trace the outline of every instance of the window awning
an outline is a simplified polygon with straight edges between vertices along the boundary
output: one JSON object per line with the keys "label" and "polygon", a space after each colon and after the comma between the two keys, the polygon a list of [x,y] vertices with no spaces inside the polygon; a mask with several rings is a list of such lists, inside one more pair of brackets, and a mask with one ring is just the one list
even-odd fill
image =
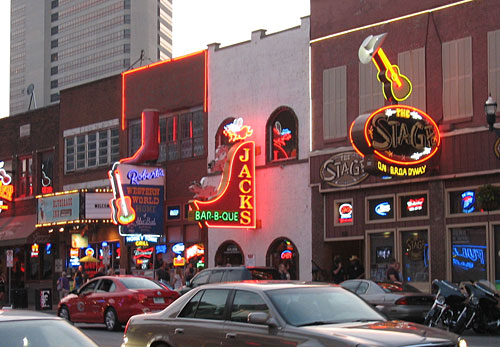
{"label": "window awning", "polygon": [[35,225],[37,221],[37,215],[35,214],[33,215],[14,216],[12,217],[0,218],[0,246],[9,246],[18,245],[26,243],[26,239],[36,230]]}

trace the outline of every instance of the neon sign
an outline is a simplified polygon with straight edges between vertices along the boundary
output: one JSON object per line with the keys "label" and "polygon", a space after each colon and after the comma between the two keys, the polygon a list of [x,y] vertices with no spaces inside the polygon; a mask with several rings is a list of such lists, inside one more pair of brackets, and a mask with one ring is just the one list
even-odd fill
{"label": "neon sign", "polygon": [[41,180],[42,188],[41,186],[42,194],[47,194],[52,193],[53,189],[51,184],[52,182],[50,178],[51,177],[48,177],[44,170],[44,163],[42,163],[41,168]]}
{"label": "neon sign", "polygon": [[147,169],[142,169],[144,170],[140,173],[134,169],[130,170],[127,174],[127,178],[130,180],[130,184],[133,185],[139,185],[140,181],[151,180],[165,176],[164,170],[161,168],[156,168],[151,171],[152,172],[147,172]]}
{"label": "neon sign", "polygon": [[52,251],[52,244],[50,243],[46,243],[45,251],[47,255],[50,255]]}
{"label": "neon sign", "polygon": [[438,127],[432,118],[424,112],[416,108],[404,105],[390,105],[381,108],[372,113],[358,116],[351,125],[349,134],[352,145],[358,154],[371,162],[365,164],[365,169],[373,172],[398,176],[417,176],[426,173],[426,165],[422,165],[437,153],[440,145],[440,136]]}
{"label": "neon sign", "polygon": [[475,192],[473,191],[466,191],[461,194],[461,200],[462,212],[465,213],[471,213],[475,211]]}
{"label": "neon sign", "polygon": [[185,256],[187,261],[189,261],[191,258],[204,255],[204,246],[202,245],[196,244],[194,245],[189,247],[185,249]]}
{"label": "neon sign", "polygon": [[284,260],[289,260],[293,258],[293,253],[289,250],[285,250],[281,253],[280,258]]}
{"label": "neon sign", "polygon": [[185,249],[185,245],[182,243],[178,243],[174,245],[173,245],[171,249],[174,253],[179,255],[183,253]]}
{"label": "neon sign", "polygon": [[39,256],[39,245],[37,243],[33,243],[35,244],[32,244],[31,249],[31,258],[34,258]]}
{"label": "neon sign", "polygon": [[165,245],[157,245],[155,248],[156,254],[160,254],[168,252],[167,251],[167,246]]}
{"label": "neon sign", "polygon": [[95,253],[94,249],[90,247],[88,247],[85,251],[85,255],[91,257],[93,257]]}
{"label": "neon sign", "polygon": [[179,254],[177,257],[173,258],[173,265],[176,266],[184,266],[186,262],[185,258],[180,256]]}
{"label": "neon sign", "polygon": [[358,184],[368,177],[368,173],[365,172],[363,158],[353,151],[336,154],[326,160],[322,165],[320,169],[320,177],[323,182],[330,186],[337,187],[344,187]]}
{"label": "neon sign", "polygon": [[134,235],[126,235],[125,238],[126,243],[134,243],[140,241],[146,241],[150,243],[158,243],[159,235],[138,234],[132,234]]}
{"label": "neon sign", "polygon": [[344,203],[339,206],[338,210],[339,214],[339,223],[351,223],[353,220],[353,208],[351,204],[349,203]]}
{"label": "neon sign", "polygon": [[425,201],[425,197],[422,197],[418,199],[412,199],[410,198],[407,202],[407,210],[411,212],[415,211],[419,211],[423,209],[423,205]]}
{"label": "neon sign", "polygon": [[253,129],[247,125],[243,125],[243,118],[236,118],[233,122],[228,124],[224,126],[223,134],[228,137],[229,142],[235,142],[240,140],[244,140],[253,134]]}
{"label": "neon sign", "polygon": [[152,256],[154,248],[152,247],[146,249],[138,248],[134,250],[134,254],[133,259],[137,261],[139,259],[150,259]]}
{"label": "neon sign", "polygon": [[[12,180],[11,176],[7,174],[6,170],[4,169],[4,165],[5,165],[3,161],[0,161],[0,198],[8,201],[12,201],[13,197],[14,189],[13,185],[11,184]],[[2,200],[1,202],[0,200],[0,213],[5,210],[8,210],[8,205],[4,205]]]}
{"label": "neon sign", "polygon": [[374,208],[375,213],[381,216],[387,216],[388,214],[391,210],[391,206],[389,202],[382,202],[375,206],[375,210]]}
{"label": "neon sign", "polygon": [[79,256],[79,252],[78,248],[71,248],[70,251],[70,258],[78,258]]}
{"label": "neon sign", "polygon": [[286,142],[292,139],[292,131],[287,128],[282,129],[281,123],[278,121],[276,121],[273,130],[273,145],[275,149],[273,152],[274,154],[274,160],[283,159],[288,159],[289,157],[288,152],[283,148],[286,146]]}
{"label": "neon sign", "polygon": [[206,201],[194,200],[190,201],[191,210],[189,213],[189,219],[205,223],[206,227],[229,228],[236,228],[255,229],[257,224],[256,222],[255,203],[255,143],[252,141],[246,141],[232,147],[228,155],[229,159],[225,166],[220,184],[216,194],[211,200]]}

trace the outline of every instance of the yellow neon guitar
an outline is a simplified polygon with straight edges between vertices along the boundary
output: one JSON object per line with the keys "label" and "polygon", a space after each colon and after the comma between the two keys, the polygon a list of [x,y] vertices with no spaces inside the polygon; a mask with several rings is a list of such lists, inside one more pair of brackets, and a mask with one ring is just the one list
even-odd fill
{"label": "yellow neon guitar", "polygon": [[379,81],[383,83],[383,92],[386,99],[390,101],[402,101],[407,99],[411,93],[412,87],[410,80],[405,75],[401,74],[398,66],[391,64],[381,46],[375,53],[372,58],[372,60],[378,71],[377,77]]}
{"label": "yellow neon guitar", "polygon": [[110,200],[110,204],[112,208],[112,217],[113,221],[117,224],[126,225],[132,223],[136,218],[136,213],[132,206],[132,204],[130,196],[126,196],[124,195],[119,173],[115,166],[109,171],[110,180],[112,184],[114,198]]}

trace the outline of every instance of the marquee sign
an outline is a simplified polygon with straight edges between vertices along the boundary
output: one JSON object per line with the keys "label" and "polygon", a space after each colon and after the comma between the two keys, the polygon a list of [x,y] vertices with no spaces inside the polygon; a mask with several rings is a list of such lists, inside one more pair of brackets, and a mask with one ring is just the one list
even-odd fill
{"label": "marquee sign", "polygon": [[336,154],[327,159],[321,166],[320,171],[320,177],[323,182],[330,186],[337,187],[344,187],[358,184],[368,177],[368,173],[364,169],[364,165],[363,158],[356,153],[351,151],[352,152],[344,152]]}
{"label": "marquee sign", "polygon": [[228,154],[228,160],[225,165],[220,185],[215,196],[211,200],[207,201],[194,200],[190,201],[190,206],[189,219],[204,223],[207,227],[222,228],[233,228],[256,229],[255,184],[255,143],[252,141],[246,141],[233,146]]}
{"label": "marquee sign", "polygon": [[432,118],[424,112],[414,107],[403,105],[389,105],[381,108],[372,113],[358,116],[351,125],[350,132],[350,139],[354,148],[361,156],[365,157],[365,168],[374,173],[393,176],[417,176],[426,173],[427,167],[425,163],[437,153],[440,145],[440,136],[438,127]]}
{"label": "marquee sign", "polygon": [[163,235],[164,213],[164,191],[165,173],[163,169],[158,167],[150,167],[115,163],[109,173],[108,172],[113,191],[113,197],[110,201],[112,222],[119,225],[119,232],[121,236],[137,234],[148,235]]}

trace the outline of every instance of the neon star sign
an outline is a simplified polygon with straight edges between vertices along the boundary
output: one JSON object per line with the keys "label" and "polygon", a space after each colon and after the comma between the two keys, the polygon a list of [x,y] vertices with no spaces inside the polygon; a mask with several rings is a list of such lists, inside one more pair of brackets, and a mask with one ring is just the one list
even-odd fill
{"label": "neon star sign", "polygon": [[255,184],[255,143],[252,141],[246,141],[232,147],[228,155],[229,160],[226,163],[219,188],[215,197],[208,201],[194,200],[190,201],[190,208],[189,219],[204,223],[207,227],[222,228],[233,228],[256,229]]}

